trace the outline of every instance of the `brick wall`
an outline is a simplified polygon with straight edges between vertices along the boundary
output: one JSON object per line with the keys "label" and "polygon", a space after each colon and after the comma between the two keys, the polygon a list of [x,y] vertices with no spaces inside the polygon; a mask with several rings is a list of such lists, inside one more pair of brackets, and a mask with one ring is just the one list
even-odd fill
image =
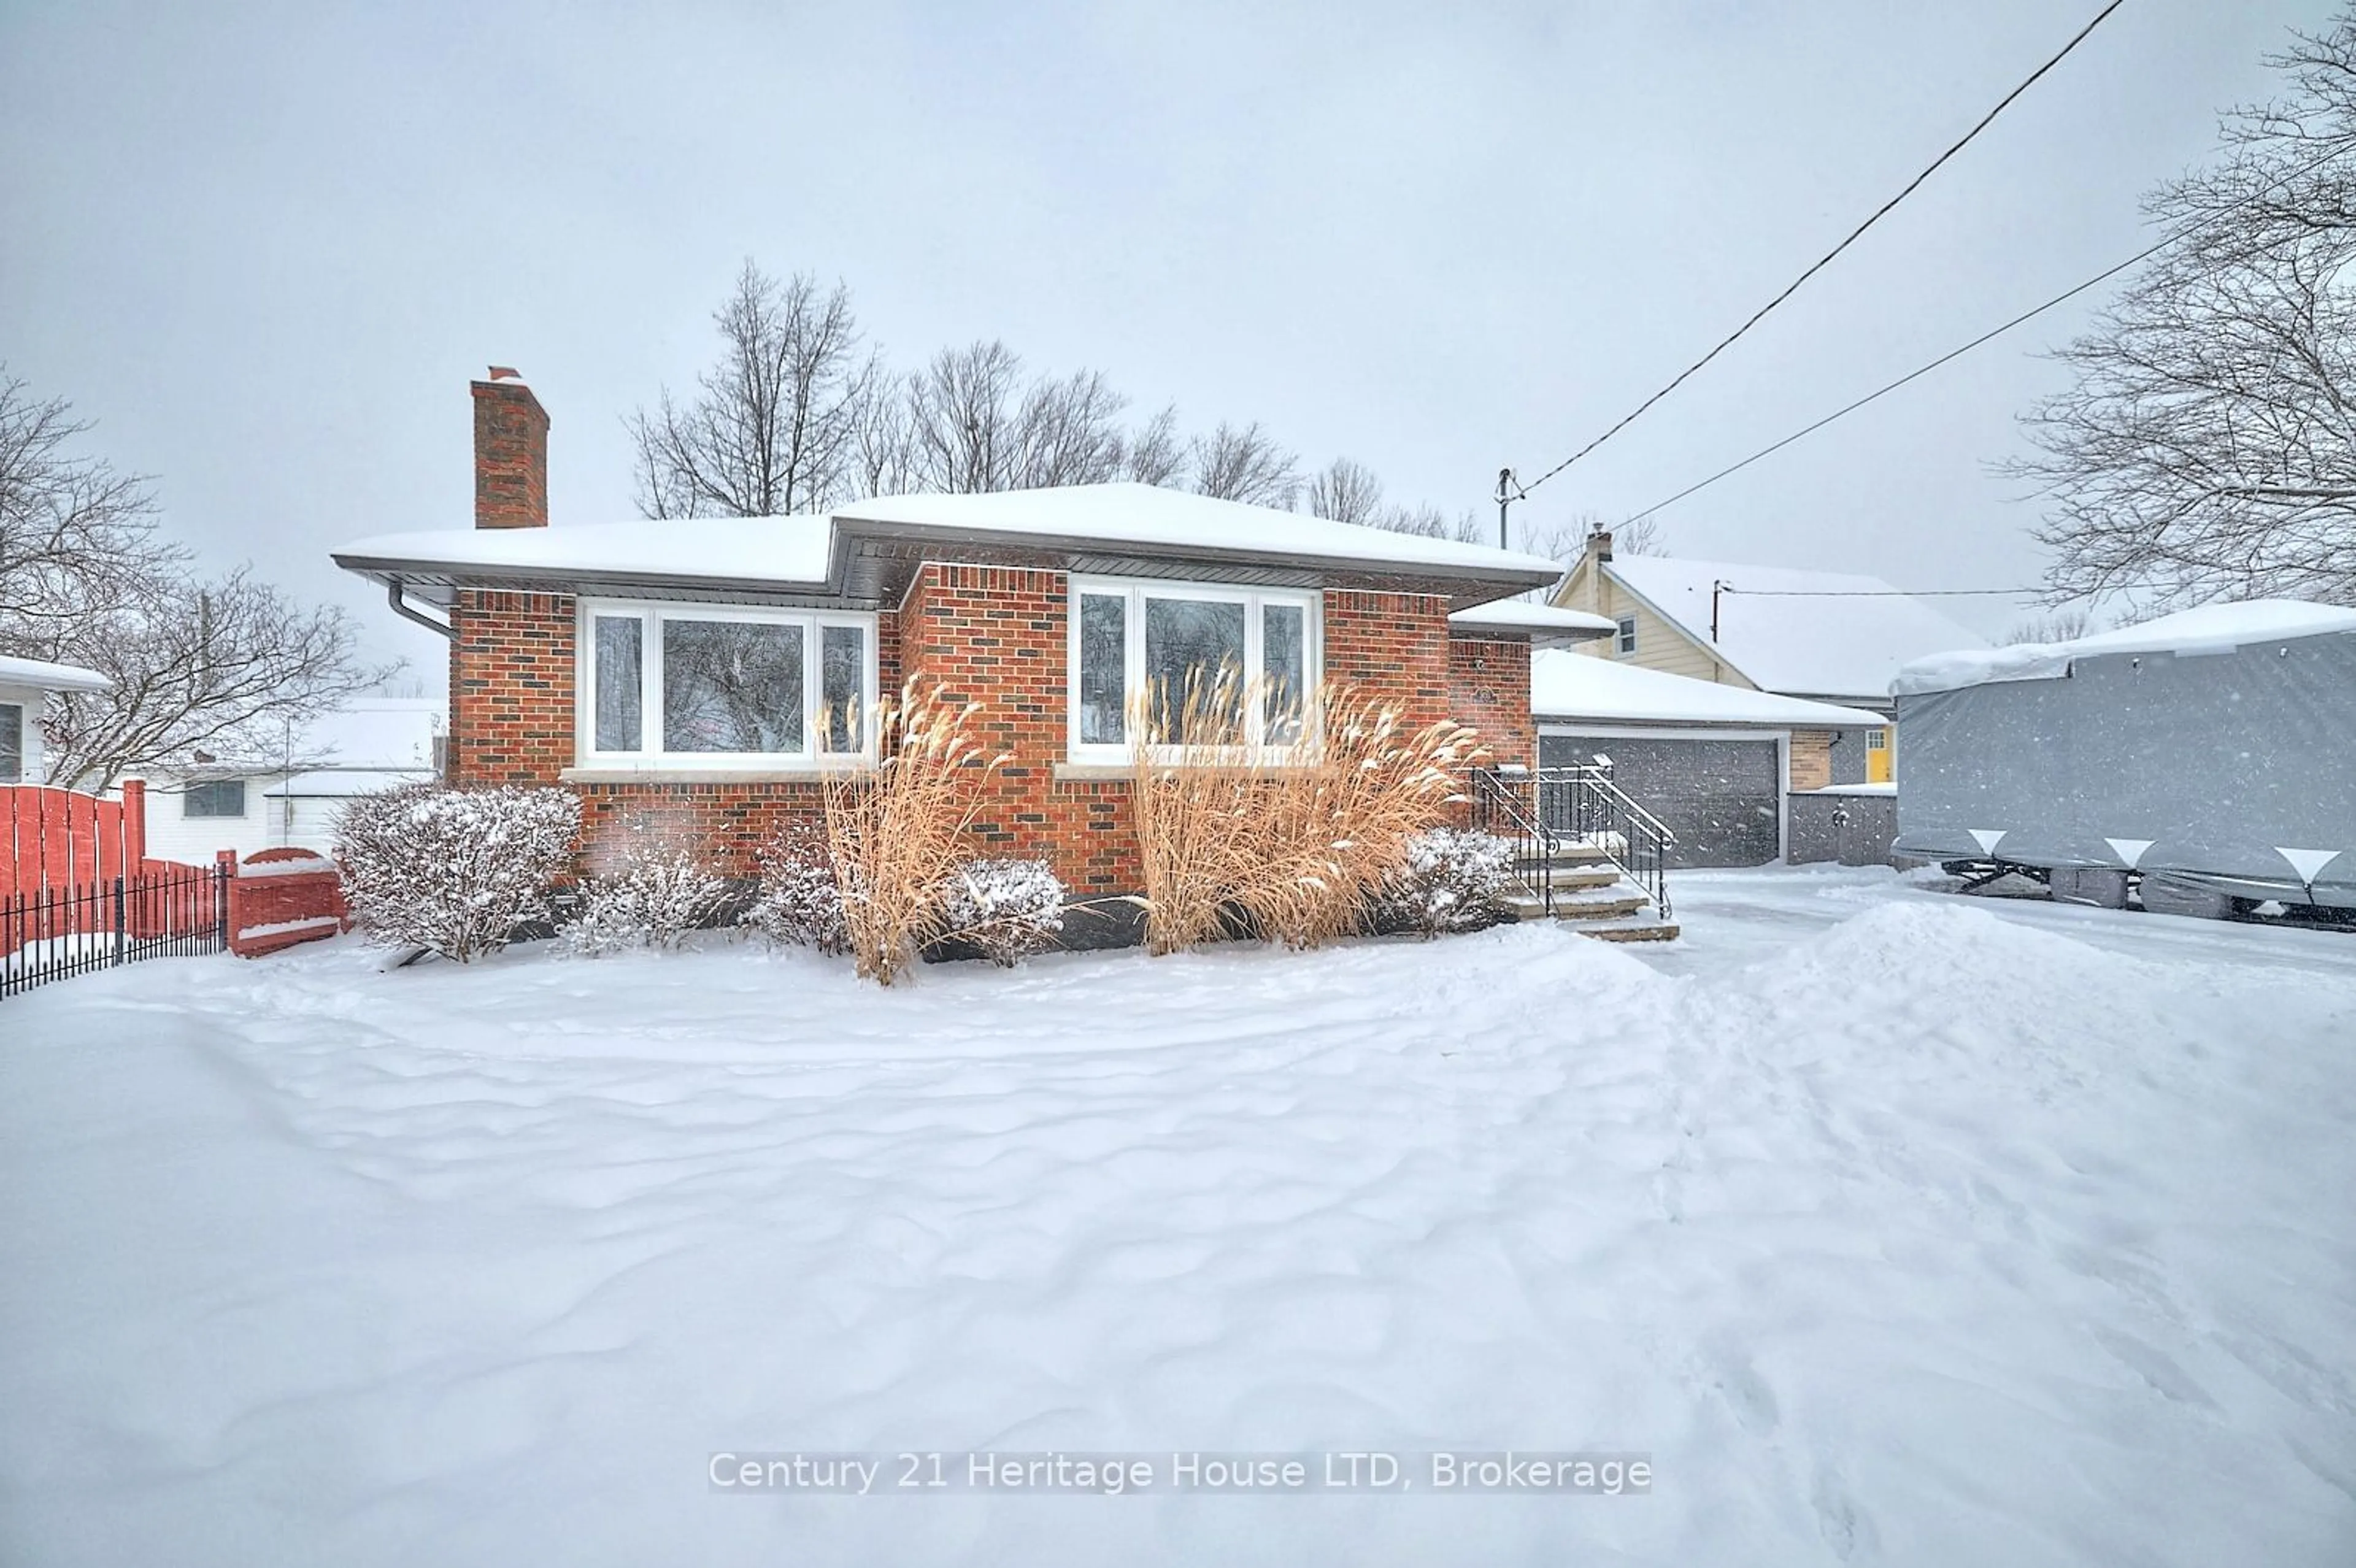
{"label": "brick wall", "polygon": [[1483,640],[1458,638],[1449,641],[1449,716],[1474,727],[1490,753],[1489,765],[1516,764],[1532,767],[1537,762],[1536,734],[1530,706],[1530,644],[1526,640]]}
{"label": "brick wall", "polygon": [[1326,593],[1324,614],[1324,671],[1328,680],[1386,695],[1398,702],[1408,727],[1419,728],[1451,716],[1447,600],[1430,595],[1334,591]]}
{"label": "brick wall", "polygon": [[1142,877],[1125,780],[1055,779],[1067,742],[1067,588],[1061,571],[928,564],[921,571],[900,612],[902,655],[906,675],[937,682],[952,699],[981,701],[982,742],[1010,760],[991,779],[974,831],[987,854],[1047,859],[1077,896],[1135,891]]}
{"label": "brick wall", "polygon": [[1792,731],[1789,751],[1790,788],[1795,792],[1827,787],[1833,783],[1831,750],[1834,731],[1822,730],[1795,730]]}
{"label": "brick wall", "polygon": [[451,611],[448,758],[451,779],[463,784],[552,784],[573,759],[576,602],[569,595],[465,590],[457,595]]}
{"label": "brick wall", "polygon": [[[981,741],[1010,760],[989,782],[975,830],[982,853],[1048,859],[1078,897],[1133,892],[1141,880],[1126,779],[1055,778],[1067,737],[1067,586],[1061,571],[931,564],[922,569],[900,609],[879,617],[880,686],[890,694],[909,676],[938,681],[953,699],[983,702]],[[570,596],[467,590],[452,608],[450,775],[458,784],[555,784],[574,758],[575,603]],[[1477,725],[1503,761],[1531,761],[1526,644],[1467,644],[1456,652],[1447,637],[1446,600],[1431,596],[1336,592],[1326,594],[1324,645],[1328,677],[1393,696],[1415,726],[1452,715]],[[586,784],[574,786],[584,801],[584,861],[594,867],[635,826],[669,829],[701,843],[729,874],[751,874],[756,849],[786,824],[820,821],[820,789],[813,780],[760,782]]]}

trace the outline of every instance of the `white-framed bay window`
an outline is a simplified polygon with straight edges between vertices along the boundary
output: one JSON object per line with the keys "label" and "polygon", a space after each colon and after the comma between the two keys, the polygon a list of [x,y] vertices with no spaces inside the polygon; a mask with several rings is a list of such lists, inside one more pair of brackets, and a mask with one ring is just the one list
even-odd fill
{"label": "white-framed bay window", "polygon": [[[1132,701],[1151,690],[1174,708],[1182,699],[1190,676],[1205,679],[1231,669],[1255,699],[1241,716],[1249,746],[1279,752],[1304,741],[1308,698],[1322,679],[1322,596],[1314,591],[1248,589],[1226,585],[1075,576],[1069,581],[1069,759],[1076,763],[1116,763],[1131,759]],[[1162,721],[1181,741],[1176,713]]]}
{"label": "white-framed bay window", "polygon": [[583,599],[579,605],[576,758],[583,769],[746,773],[854,763],[872,759],[878,683],[876,617],[870,613],[704,603]]}

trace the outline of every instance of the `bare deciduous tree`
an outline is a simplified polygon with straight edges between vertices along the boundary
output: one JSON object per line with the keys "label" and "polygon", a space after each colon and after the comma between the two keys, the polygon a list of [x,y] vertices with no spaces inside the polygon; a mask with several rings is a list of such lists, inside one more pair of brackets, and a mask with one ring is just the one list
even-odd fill
{"label": "bare deciduous tree", "polygon": [[1367,524],[1374,522],[1383,505],[1383,486],[1374,472],[1365,465],[1346,457],[1339,457],[1310,480],[1304,497],[1305,508],[1312,516],[1346,523]]}
{"label": "bare deciduous tree", "polygon": [[74,420],[65,400],[38,399],[0,367],[0,626],[12,625],[18,638],[35,635],[35,625],[71,620],[114,586],[139,581],[181,559],[181,552],[157,539],[146,481],[117,472],[102,459],[73,454],[70,445],[90,427]]}
{"label": "bare deciduous tree", "polygon": [[820,508],[843,496],[859,468],[861,416],[880,376],[877,359],[865,350],[845,286],[824,290],[807,273],[776,280],[747,260],[731,295],[712,317],[724,343],[722,360],[698,379],[699,395],[683,408],[664,389],[652,414],[642,408],[626,421],[635,445],[638,507],[647,517],[777,516]]}
{"label": "bare deciduous tree", "polygon": [[2040,404],[2023,421],[2041,456],[2009,466],[2052,498],[2040,538],[2056,552],[2048,584],[2055,601],[2140,590],[2157,608],[2217,597],[2286,595],[2356,604],[2356,308],[2348,269],[2356,260],[2356,166],[2339,155],[2356,149],[2356,16],[2345,16],[2326,36],[2299,38],[2275,64],[2293,83],[2286,98],[2229,115],[2218,164],[2162,187],[2146,200],[2147,212],[2186,238],[2158,254],[2094,326],[2058,356],[2079,374],[2075,387]]}
{"label": "bare deciduous tree", "polygon": [[95,668],[114,683],[107,692],[56,695],[44,724],[52,784],[100,791],[145,765],[185,763],[196,748],[236,763],[280,756],[285,733],[342,700],[375,688],[395,670],[359,664],[350,618],[336,606],[301,606],[241,569],[208,582],[177,575],[151,578],[137,593],[92,611],[41,655]]}
{"label": "bare deciduous tree", "polygon": [[145,766],[184,762],[196,746],[241,760],[279,754],[286,728],[386,679],[395,669],[359,664],[352,624],[340,608],[303,608],[241,570],[207,584],[189,575],[187,551],[159,538],[146,484],[68,449],[85,429],[62,400],[34,399],[20,382],[0,379],[0,651],[93,668],[114,681],[107,692],[55,694],[42,720],[51,783],[96,791]]}
{"label": "bare deciduous tree", "polygon": [[1301,486],[1296,455],[1275,442],[1256,421],[1239,427],[1222,421],[1209,436],[1197,435],[1189,444],[1189,485],[1195,492],[1214,497],[1290,510]]}
{"label": "bare deciduous tree", "polygon": [[1185,468],[1186,453],[1176,434],[1176,410],[1167,405],[1130,436],[1126,464],[1126,477],[1136,482],[1164,486],[1178,485]]}

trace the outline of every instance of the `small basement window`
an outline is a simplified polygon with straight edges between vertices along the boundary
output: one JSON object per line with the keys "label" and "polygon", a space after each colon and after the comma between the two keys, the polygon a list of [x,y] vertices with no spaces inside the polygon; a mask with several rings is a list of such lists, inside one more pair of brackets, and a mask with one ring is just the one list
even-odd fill
{"label": "small basement window", "polygon": [[873,614],[731,606],[584,601],[576,753],[580,762],[673,769],[805,766],[861,761],[872,756],[873,718],[878,700],[877,637]]}
{"label": "small basement window", "polygon": [[[1071,586],[1069,758],[1077,763],[1116,763],[1129,760],[1130,701],[1134,695],[1154,690],[1166,704],[1176,705],[1188,682],[1231,670],[1260,696],[1249,711],[1239,714],[1249,744],[1289,749],[1304,739],[1307,698],[1322,678],[1321,598],[1315,592],[1252,591],[1230,586],[1074,578]],[[1176,714],[1164,714],[1169,728],[1176,729]]]}
{"label": "small basement window", "polygon": [[25,766],[25,712],[23,705],[18,703],[0,703],[0,784],[16,784],[23,780]]}
{"label": "small basement window", "polygon": [[241,778],[187,783],[183,791],[183,816],[187,818],[242,818],[246,814],[246,781]]}
{"label": "small basement window", "polygon": [[1637,649],[1637,624],[1634,616],[1619,617],[1616,623],[1615,652],[1622,656],[1633,655]]}

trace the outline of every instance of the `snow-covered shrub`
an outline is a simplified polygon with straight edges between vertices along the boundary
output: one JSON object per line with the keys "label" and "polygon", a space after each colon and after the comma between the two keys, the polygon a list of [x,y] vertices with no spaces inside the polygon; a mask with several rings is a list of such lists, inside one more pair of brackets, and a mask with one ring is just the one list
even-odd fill
{"label": "snow-covered shrub", "polygon": [[1025,955],[1050,945],[1061,933],[1066,890],[1049,863],[1039,859],[1003,859],[966,861],[955,869],[943,892],[939,932],[942,939],[971,945],[999,965],[1011,966]]}
{"label": "snow-covered shrub", "polygon": [[498,951],[513,939],[519,926],[550,918],[549,891],[570,864],[580,819],[579,799],[567,790],[512,786],[456,788],[424,784],[359,798],[340,815],[335,854],[355,924],[381,944],[424,949],[462,963]]}
{"label": "snow-covered shrub", "polygon": [[674,843],[651,839],[635,843],[612,872],[589,878],[582,887],[579,916],[565,932],[573,946],[581,953],[595,955],[638,947],[675,948],[687,933],[711,924],[729,900],[727,882],[685,848]]}
{"label": "snow-covered shrub", "polygon": [[1508,840],[1485,832],[1445,827],[1424,830],[1408,842],[1405,861],[1384,881],[1372,901],[1372,922],[1377,931],[1415,931],[1426,936],[1475,929],[1496,922],[1499,905],[1514,886],[1513,847]]}
{"label": "snow-covered shrub", "polygon": [[761,852],[759,885],[742,920],[775,945],[807,945],[829,955],[842,955],[850,952],[850,937],[831,855],[822,834],[805,827],[787,829]]}

